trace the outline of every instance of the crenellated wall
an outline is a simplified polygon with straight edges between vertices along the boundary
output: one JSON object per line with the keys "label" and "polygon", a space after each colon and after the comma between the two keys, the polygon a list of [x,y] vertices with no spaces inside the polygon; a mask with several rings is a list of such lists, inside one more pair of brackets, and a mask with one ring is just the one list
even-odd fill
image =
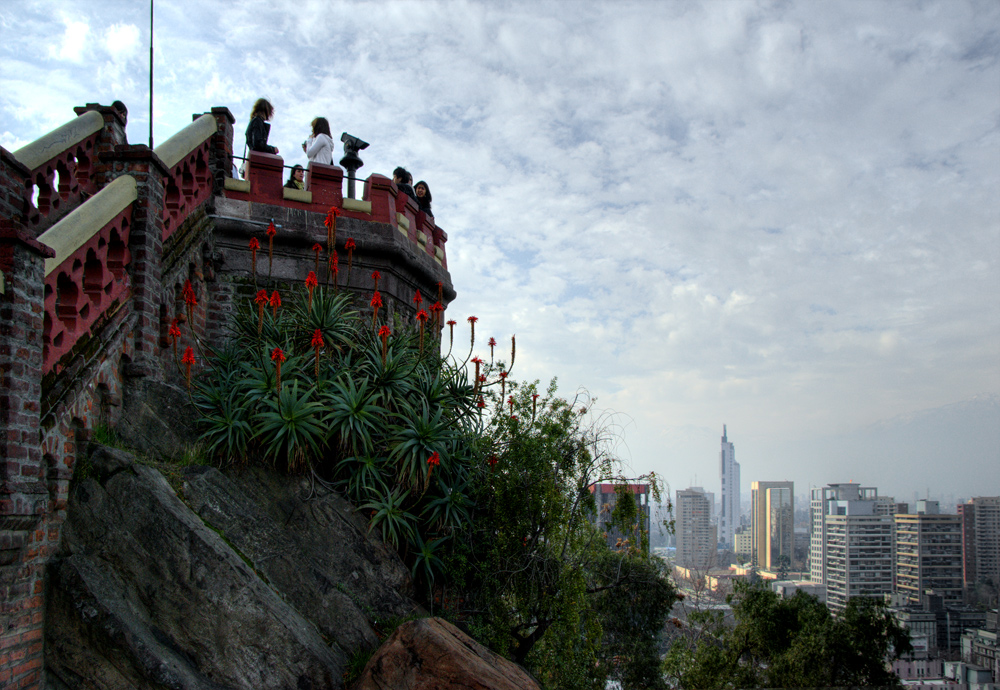
{"label": "crenellated wall", "polygon": [[[445,251],[447,235],[386,177],[372,174],[364,183],[363,199],[343,198],[343,171],[337,166],[310,165],[307,191],[285,189],[280,157],[252,153],[250,180],[232,180],[234,118],[227,108],[213,108],[155,149],[126,143],[123,115],[111,107],[87,103],[72,121],[14,153],[0,148],[0,688],[43,688],[43,653],[45,566],[59,550],[69,488],[80,448],[97,426],[116,426],[131,385],[138,378],[182,382],[168,333],[175,320],[182,331],[181,348],[198,340],[213,345],[226,337],[228,320],[241,299],[252,297],[257,286],[293,290],[316,265],[315,244],[327,245],[324,220],[332,206],[339,214],[336,245],[341,261],[340,287],[357,293],[359,308],[368,304],[375,269],[383,275],[380,287],[389,311],[411,319],[417,290],[429,302],[454,300]],[[273,269],[268,272],[265,229],[272,220],[276,226]],[[262,243],[254,266],[248,244],[253,236]],[[189,282],[197,303],[189,310],[185,303],[184,288]],[[349,237],[356,244],[349,273],[345,244]],[[319,279],[327,280],[328,257],[324,252]]]}

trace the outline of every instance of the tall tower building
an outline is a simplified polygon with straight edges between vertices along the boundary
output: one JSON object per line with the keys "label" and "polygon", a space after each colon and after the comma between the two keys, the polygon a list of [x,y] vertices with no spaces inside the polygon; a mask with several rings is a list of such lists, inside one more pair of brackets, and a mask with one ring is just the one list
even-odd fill
{"label": "tall tower building", "polygon": [[718,522],[719,539],[728,548],[734,548],[734,536],[736,529],[739,525],[740,511],[740,467],[735,458],[734,445],[728,441],[726,428],[724,424],[721,442],[720,465],[721,491],[721,504]]}
{"label": "tall tower building", "polygon": [[915,514],[895,514],[896,592],[905,596],[911,605],[920,605],[926,590],[933,590],[935,594],[941,596],[945,605],[960,605],[963,599],[962,576],[962,518],[957,515],[940,514],[938,501],[920,500],[917,505]]}
{"label": "tall tower building", "polygon": [[715,566],[715,557],[717,545],[717,531],[715,525],[711,524],[712,504],[708,495],[699,487],[692,487],[685,490],[677,490],[675,508],[676,564],[686,568],[705,569]]}
{"label": "tall tower building", "polygon": [[786,565],[790,567],[792,562],[794,545],[794,493],[793,482],[788,481],[774,482],[754,481],[751,485],[751,560],[756,567],[770,571],[777,571],[782,566],[783,556],[787,559]]}
{"label": "tall tower building", "polygon": [[1000,586],[1000,497],[975,497],[958,506],[958,512],[962,522],[963,562],[963,578],[965,586],[973,586],[979,581],[990,581],[996,586]]}
{"label": "tall tower building", "polygon": [[812,490],[811,503],[810,567],[812,580],[826,585],[828,605],[835,611],[842,610],[851,596],[879,596],[892,593],[894,569],[893,518],[887,507],[891,502],[877,496],[877,489],[852,483],[830,485]]}

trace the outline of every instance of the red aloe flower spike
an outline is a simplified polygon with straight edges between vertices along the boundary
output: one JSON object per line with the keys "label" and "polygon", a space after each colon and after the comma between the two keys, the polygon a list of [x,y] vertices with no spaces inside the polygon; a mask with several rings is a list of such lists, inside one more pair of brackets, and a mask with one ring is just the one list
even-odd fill
{"label": "red aloe flower spike", "polygon": [[475,328],[475,324],[478,320],[478,317],[474,316],[470,316],[467,320],[470,324],[471,328],[470,346],[474,346]]}
{"label": "red aloe flower spike", "polygon": [[270,280],[272,272],[273,258],[273,241],[277,231],[272,219],[266,231],[269,243],[269,266],[268,279]]}
{"label": "red aloe flower spike", "polygon": [[315,272],[310,271],[305,281],[305,284],[308,290],[309,296],[308,304],[310,312],[312,309],[313,291],[318,285],[318,281]]}
{"label": "red aloe flower spike", "polygon": [[382,352],[383,366],[385,366],[386,359],[387,353],[387,340],[391,333],[390,329],[387,325],[383,325],[378,332],[379,337],[382,339]]}
{"label": "red aloe flower spike", "polygon": [[478,398],[477,405],[478,408],[484,408],[485,406],[485,401],[482,395],[481,394]]}
{"label": "red aloe flower spike", "polygon": [[512,369],[514,365],[515,358],[516,352],[516,336],[512,334],[511,339],[511,359],[508,367],[508,371]]}
{"label": "red aloe flower spike", "polygon": [[429,478],[433,470],[436,466],[440,465],[440,454],[436,451],[427,459],[428,469],[428,476]]}
{"label": "red aloe flower spike", "polygon": [[178,325],[178,319],[174,318],[168,331],[168,336],[172,338],[175,361],[177,357],[177,341],[183,335]]}
{"label": "red aloe flower spike", "polygon": [[260,247],[260,243],[256,237],[252,237],[250,241],[248,246],[251,252],[252,258],[252,273],[256,279],[256,254]]}
{"label": "red aloe flower spike", "polygon": [[276,312],[277,308],[281,306],[281,300],[279,292],[276,290],[274,290],[270,298],[269,303],[272,308],[273,312],[273,317],[276,318]]}
{"label": "red aloe flower spike", "polygon": [[356,244],[353,238],[348,238],[345,244],[345,249],[348,251],[349,265],[347,280],[347,285],[350,285],[350,280],[352,268],[353,256],[353,252],[356,247]]}
{"label": "red aloe flower spike", "polygon": [[339,259],[337,253],[335,252],[330,255],[329,266],[328,283],[331,276],[335,285],[335,290],[339,290],[338,280],[339,268]]}
{"label": "red aloe flower spike", "polygon": [[318,269],[320,253],[322,252],[322,247],[319,243],[315,243],[312,248],[315,254],[315,266],[314,271],[318,274],[319,269]]}
{"label": "red aloe flower spike", "polygon": [[495,338],[491,337],[488,342],[489,348],[490,346],[491,356],[491,361],[493,360],[494,356],[494,349],[497,344]]}
{"label": "red aloe flower spike", "polygon": [[194,329],[193,310],[198,304],[195,292],[189,279],[185,283],[183,290],[184,298],[187,308],[189,324],[193,333]]}
{"label": "red aloe flower spike", "polygon": [[422,354],[423,346],[424,326],[429,317],[428,313],[425,310],[421,309],[417,312],[416,318],[419,324],[419,348],[420,354]]}
{"label": "red aloe flower spike", "polygon": [[440,331],[444,327],[442,322],[444,307],[439,300],[430,307],[430,310],[434,318],[432,325]]}
{"label": "red aloe flower spike", "polygon": [[262,324],[264,309],[268,302],[268,297],[266,289],[260,289],[255,297],[254,301],[258,306],[259,315],[258,328],[258,335],[260,335],[262,330]]}
{"label": "red aloe flower spike", "polygon": [[381,275],[379,271],[375,271],[371,274],[375,284],[374,288],[377,292],[378,288],[378,284],[381,277]]}
{"label": "red aloe flower spike", "polygon": [[379,308],[383,306],[382,299],[380,293],[376,290],[374,293],[370,303],[374,310],[373,313],[373,318],[372,327],[374,328],[377,318]]}
{"label": "red aloe flower spike", "polygon": [[423,300],[422,296],[419,290],[415,292],[415,295],[413,301],[415,304],[420,305],[422,304]]}
{"label": "red aloe flower spike", "polygon": [[319,365],[320,349],[325,345],[322,337],[322,333],[320,329],[316,329],[311,340],[311,344],[315,349],[315,376],[318,381],[319,375]]}
{"label": "red aloe flower spike", "polygon": [[327,234],[328,252],[332,254],[335,252],[336,238],[336,218],[341,214],[340,210],[335,207],[330,207],[324,222],[328,232]]}
{"label": "red aloe flower spike", "polygon": [[513,396],[509,396],[508,399],[508,403],[511,413],[513,413],[513,411],[514,401]]}
{"label": "red aloe flower spike", "polygon": [[491,470],[495,468],[498,462],[498,458],[495,454],[491,454],[488,459],[488,463],[490,466]]}
{"label": "red aloe flower spike", "polygon": [[534,420],[536,412],[536,404],[539,394],[535,393],[532,396],[532,420]]}
{"label": "red aloe flower spike", "polygon": [[450,342],[449,347],[453,346],[453,329],[457,322],[454,320],[447,320],[447,324],[449,327]]}
{"label": "red aloe flower spike", "polygon": [[483,362],[477,355],[477,357],[473,357],[471,361],[475,364],[475,379],[474,392],[478,392],[479,388],[480,380],[480,367]]}
{"label": "red aloe flower spike", "polygon": [[286,357],[280,348],[276,348],[272,351],[271,360],[276,363],[276,388],[278,392],[280,392],[281,386],[281,366],[284,361],[286,361]]}
{"label": "red aloe flower spike", "polygon": [[505,395],[505,387],[506,379],[509,373],[505,371],[500,371],[499,375],[501,382],[501,400]]}
{"label": "red aloe flower spike", "polygon": [[195,361],[194,351],[192,347],[188,346],[181,361],[186,365],[186,375],[187,387],[190,391],[191,381],[191,368]]}

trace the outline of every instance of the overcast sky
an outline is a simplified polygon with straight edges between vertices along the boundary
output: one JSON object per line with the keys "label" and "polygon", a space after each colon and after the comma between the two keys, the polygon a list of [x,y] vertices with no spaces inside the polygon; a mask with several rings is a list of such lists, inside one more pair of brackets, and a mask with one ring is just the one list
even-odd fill
{"label": "overcast sky", "polygon": [[[564,395],[585,386],[623,425],[624,453],[635,472],[657,470],[676,490],[697,483],[717,492],[719,439],[725,422],[742,468],[744,493],[752,480],[794,480],[800,496],[812,485],[854,480],[909,501],[915,492],[960,496],[1000,493],[1000,3],[963,1],[601,2],[391,2],[158,0],[155,12],[155,142],[161,142],[213,105],[230,107],[242,134],[253,99],[266,95],[276,106],[270,138],[290,163],[305,162],[300,146],[315,115],[370,142],[361,175],[405,166],[432,188],[436,218],[449,235],[447,251],[458,298],[448,313],[461,321],[475,313],[482,337],[518,338],[518,378],[558,378]],[[130,142],[148,142],[149,5],[135,0],[0,2],[0,145],[12,151],[73,117],[73,106],[122,99],[129,108]]]}

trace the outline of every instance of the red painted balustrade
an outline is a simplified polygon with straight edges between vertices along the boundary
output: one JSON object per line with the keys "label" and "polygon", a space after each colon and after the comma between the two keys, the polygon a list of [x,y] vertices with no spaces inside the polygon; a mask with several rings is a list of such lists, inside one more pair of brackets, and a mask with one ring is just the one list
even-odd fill
{"label": "red painted balustrade", "polygon": [[40,236],[39,241],[55,250],[56,256],[45,261],[44,329],[43,336],[43,374],[59,370],[59,360],[75,346],[114,307],[120,306],[130,293],[130,281],[127,269],[131,258],[128,246],[133,204],[137,197],[136,184],[134,177],[126,175],[116,179],[91,198],[87,204],[76,209]]}
{"label": "red painted balustrade", "polygon": [[305,210],[325,214],[331,206],[339,209],[344,217],[392,225],[446,270],[447,265],[445,248],[447,233],[436,225],[433,218],[418,210],[416,203],[396,186],[391,179],[374,173],[365,182],[362,200],[345,199],[343,193],[344,173],[341,167],[311,163],[307,170],[306,191],[285,189],[285,172],[283,159],[277,155],[249,151],[249,171],[247,180],[226,179],[225,196],[229,198]]}
{"label": "red painted balustrade", "polygon": [[162,241],[166,241],[196,208],[212,197],[213,187],[212,174],[208,164],[209,156],[210,138],[217,130],[217,122],[211,114],[204,114],[154,150],[157,155],[170,170],[164,182],[163,231]]}
{"label": "red painted balustrade", "polygon": [[97,183],[93,171],[97,161],[97,147],[105,120],[99,112],[91,110],[84,113],[34,142],[14,152],[14,157],[31,171],[25,187],[23,216],[25,225],[37,231],[49,226],[48,219],[58,217],[64,210],[79,205],[83,199],[97,192]]}

